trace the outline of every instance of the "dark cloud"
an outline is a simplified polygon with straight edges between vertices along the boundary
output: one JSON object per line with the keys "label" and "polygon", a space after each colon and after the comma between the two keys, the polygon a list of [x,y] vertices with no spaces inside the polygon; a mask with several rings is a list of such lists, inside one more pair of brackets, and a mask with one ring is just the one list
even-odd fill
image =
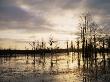
{"label": "dark cloud", "polygon": [[[59,9],[57,8],[66,9],[75,8],[80,1],[81,3],[81,0],[20,0],[18,1],[24,4],[25,4],[31,8],[35,11],[38,12],[36,11],[40,11],[41,13],[40,12],[38,16],[36,12],[36,16],[32,15],[31,12],[28,12],[21,8],[20,9],[20,5],[17,4],[17,1],[13,0],[1,0],[0,3],[0,28],[1,30],[12,29],[23,29],[27,30],[27,32],[31,31],[31,32],[35,31],[40,32],[42,31],[43,32],[51,31],[52,25],[50,24],[49,23],[45,18],[46,17],[42,16],[46,14],[50,12],[48,11],[54,10],[52,11]],[[51,27],[50,29],[46,27]],[[29,24],[32,23],[32,25]]]}
{"label": "dark cloud", "polygon": [[[101,21],[102,24],[107,23],[107,25],[109,25],[110,24],[109,20],[110,22],[110,0],[0,0],[0,30],[13,29],[21,29],[25,30],[23,32],[31,33],[32,32],[37,32],[35,33],[42,32],[46,32],[55,31],[52,28],[52,26],[47,20],[45,17],[48,12],[49,15],[51,11],[56,11],[56,13],[58,9],[65,10],[69,10],[74,11],[74,9],[76,9],[80,8],[84,6],[86,8],[90,11],[91,11],[93,15],[96,15],[101,17],[100,21]],[[26,10],[21,8],[19,3],[18,5],[17,2],[22,3],[22,5],[25,5],[29,7],[30,9],[30,11],[27,12]],[[32,14],[31,9],[32,11],[37,12],[36,13]],[[40,12],[38,16],[37,13],[38,11],[39,13]],[[60,13],[59,11],[58,13]],[[106,26],[108,27],[110,26]]]}
{"label": "dark cloud", "polygon": [[27,32],[31,31],[35,31],[35,30],[39,32],[44,31],[50,30],[49,28],[45,29],[47,28],[45,27],[49,25],[45,18],[44,17],[40,15],[36,16],[31,15],[30,12],[26,12],[26,11],[19,7],[20,6],[16,4],[16,1],[12,0],[1,0],[0,3],[0,28],[1,30],[14,29],[24,29],[26,31],[27,29]]}
{"label": "dark cloud", "polygon": [[[15,30],[19,32],[20,30],[20,32],[25,33],[39,33],[50,32],[54,30],[50,28],[48,28],[49,24],[46,24],[46,21],[45,24],[42,22],[42,25],[38,24],[33,23],[35,24],[28,24],[31,22],[22,22],[24,23],[20,22],[8,21],[10,22],[0,22],[0,29],[1,31],[6,30]],[[23,31],[21,31],[21,30],[22,30]]]}
{"label": "dark cloud", "polygon": [[18,7],[16,5],[14,2],[15,1],[9,0],[1,0],[0,3],[0,19],[5,21],[8,20],[13,20],[17,21],[15,20],[19,21],[26,20],[30,17],[29,14]]}
{"label": "dark cloud", "polygon": [[82,0],[23,0],[24,3],[32,6],[38,9],[43,10],[56,10],[57,8],[66,9],[72,9],[78,7],[78,5],[81,1],[82,3]]}
{"label": "dark cloud", "polygon": [[[96,10],[96,13],[98,13],[98,12],[102,14],[110,14],[110,8],[109,10],[110,6],[110,0],[87,0],[86,2],[86,6],[90,8],[88,9]],[[100,11],[102,12],[99,12]]]}
{"label": "dark cloud", "polygon": [[[110,4],[110,0],[87,0],[87,2],[90,6],[90,4],[94,6],[95,7],[106,7],[108,5]],[[106,6],[105,6],[105,5],[106,5]]]}

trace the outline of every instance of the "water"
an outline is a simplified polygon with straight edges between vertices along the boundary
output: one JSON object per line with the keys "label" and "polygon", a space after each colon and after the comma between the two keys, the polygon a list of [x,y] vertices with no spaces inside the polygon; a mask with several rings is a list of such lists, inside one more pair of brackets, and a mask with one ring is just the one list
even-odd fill
{"label": "water", "polygon": [[70,54],[64,53],[56,53],[58,54],[54,54],[53,56],[49,54],[45,54],[44,56],[40,56],[38,53],[36,56],[30,54],[28,55],[18,54],[11,57],[0,57],[0,82],[110,82],[110,58],[109,54],[105,53],[101,54],[96,54],[98,55],[88,58],[83,58],[81,54],[82,53],[68,53]]}

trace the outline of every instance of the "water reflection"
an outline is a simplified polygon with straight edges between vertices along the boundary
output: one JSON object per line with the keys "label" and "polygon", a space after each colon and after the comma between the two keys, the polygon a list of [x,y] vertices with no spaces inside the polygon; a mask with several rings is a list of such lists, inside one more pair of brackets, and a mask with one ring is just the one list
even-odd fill
{"label": "water reflection", "polygon": [[19,54],[9,57],[0,57],[0,82],[110,82],[110,57],[108,53],[100,53],[94,54],[90,57],[83,57],[81,53],[76,53],[72,52],[73,53],[60,53],[54,54],[56,53],[50,54],[44,54],[46,53],[38,54],[28,54],[22,55],[24,54]]}

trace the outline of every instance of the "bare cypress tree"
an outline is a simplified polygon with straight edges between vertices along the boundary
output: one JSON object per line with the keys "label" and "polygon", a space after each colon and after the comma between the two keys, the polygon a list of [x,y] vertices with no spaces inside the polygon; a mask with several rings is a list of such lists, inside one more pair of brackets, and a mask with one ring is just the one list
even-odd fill
{"label": "bare cypress tree", "polygon": [[32,50],[35,50],[36,48],[36,42],[34,40],[33,42],[29,42],[29,44],[32,48]]}
{"label": "bare cypress tree", "polygon": [[98,27],[98,26],[93,19],[90,13],[84,13],[83,15],[82,13],[81,19],[80,28],[81,32],[80,30],[81,36],[80,34],[82,45],[82,53],[85,54],[89,52],[89,53],[96,52],[96,35]]}

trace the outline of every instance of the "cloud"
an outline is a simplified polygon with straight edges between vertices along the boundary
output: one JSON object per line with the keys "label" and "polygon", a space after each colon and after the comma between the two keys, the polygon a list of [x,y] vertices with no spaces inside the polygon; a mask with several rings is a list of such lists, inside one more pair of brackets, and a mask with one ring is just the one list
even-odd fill
{"label": "cloud", "polygon": [[[53,29],[53,27],[54,25],[50,22],[48,20],[50,16],[52,16],[54,17],[58,15],[63,16],[64,13],[65,15],[65,10],[67,14],[69,9],[69,11],[76,11],[71,13],[74,13],[82,11],[82,8],[84,8],[88,10],[94,15],[98,17],[98,19],[102,25],[106,23],[107,23],[107,28],[109,28],[110,20],[110,1],[108,0],[0,0],[0,31],[7,30],[12,30],[17,31],[17,33],[27,34],[28,33],[43,33],[48,32],[46,33],[52,32],[56,32],[57,34],[57,31]],[[79,9],[78,10],[78,11],[75,10]],[[62,29],[61,32],[63,31]],[[64,33],[66,33],[65,31]]]}
{"label": "cloud", "polygon": [[85,4],[86,3],[85,5],[87,6],[84,6],[93,11],[96,11],[96,13],[101,14],[99,13],[104,14],[110,14],[110,8],[109,10],[110,4],[110,0],[86,0]]}
{"label": "cloud", "polygon": [[5,21],[8,20],[13,20],[17,21],[28,20],[26,19],[30,17],[28,13],[27,13],[15,5],[17,3],[13,3],[15,2],[11,0],[1,0],[0,3],[0,19]]}
{"label": "cloud", "polygon": [[82,0],[20,0],[26,4],[31,5],[36,8],[42,10],[52,10],[58,8],[63,8],[61,9],[65,8],[63,9],[68,8],[76,8],[81,1],[82,3]]}
{"label": "cloud", "polygon": [[49,30],[49,28],[46,29],[46,26],[50,25],[49,24],[45,19],[43,16],[37,15],[36,14],[38,13],[33,14],[35,15],[31,14],[31,11],[29,12],[26,11],[19,6],[21,5],[18,5],[17,1],[13,0],[1,0],[0,3],[0,28],[1,30],[14,29],[24,29],[28,31],[29,33],[29,30],[35,30],[39,32],[40,30],[38,29]]}

